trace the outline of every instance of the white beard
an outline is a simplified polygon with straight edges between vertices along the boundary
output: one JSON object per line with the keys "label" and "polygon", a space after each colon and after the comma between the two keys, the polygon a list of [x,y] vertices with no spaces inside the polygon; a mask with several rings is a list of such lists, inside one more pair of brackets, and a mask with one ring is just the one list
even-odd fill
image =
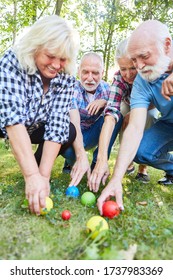
{"label": "white beard", "polygon": [[[171,60],[172,59],[164,54],[161,54],[157,62],[154,66],[145,66],[142,70],[138,70],[138,72],[141,76],[141,77],[149,82],[156,80],[158,78],[168,70],[168,67],[170,63]],[[150,70],[153,72],[145,73],[143,72],[146,71],[147,71]]]}
{"label": "white beard", "polygon": [[90,92],[95,91],[99,83],[97,83],[94,81],[90,82],[86,81],[85,82],[81,82],[82,86],[84,87],[86,91]]}

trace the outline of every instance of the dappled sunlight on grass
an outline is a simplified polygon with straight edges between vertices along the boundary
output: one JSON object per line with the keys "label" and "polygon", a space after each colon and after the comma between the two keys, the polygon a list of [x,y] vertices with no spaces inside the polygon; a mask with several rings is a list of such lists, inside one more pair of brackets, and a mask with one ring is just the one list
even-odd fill
{"label": "dappled sunlight on grass", "polygon": [[[51,192],[50,196],[54,203],[54,207],[46,216],[40,217],[30,214],[29,209],[21,207],[25,198],[24,191],[24,181],[18,166],[11,153],[0,146],[0,155],[1,159],[0,166],[1,171],[0,178],[0,221],[1,242],[0,259],[58,259],[62,259],[66,260],[71,259],[123,259],[131,254],[133,246],[135,246],[135,250],[131,257],[135,259],[172,259],[173,246],[172,242],[173,226],[173,211],[172,202],[173,186],[164,187],[156,183],[163,176],[163,172],[149,167],[148,170],[151,180],[148,184],[142,184],[135,180],[135,175],[123,177],[123,197],[125,210],[119,216],[112,219],[106,219],[109,225],[109,234],[103,238],[92,240],[86,230],[86,223],[93,215],[100,215],[96,205],[92,207],[83,206],[80,201],[80,197],[75,199],[67,197],[65,193],[70,181],[70,175],[66,174],[62,174],[64,160],[60,155],[56,160],[52,171],[50,184],[51,186]],[[81,195],[88,190],[86,176],[84,177],[78,186]],[[117,147],[111,155],[109,162],[110,169],[112,173],[116,157]],[[71,218],[67,221],[62,220],[61,214],[64,209],[68,209],[71,213]],[[96,196],[97,199],[103,187],[102,184]],[[88,152],[90,163],[92,160],[92,153]],[[137,172],[137,164],[135,164],[136,169],[135,173]]]}
{"label": "dappled sunlight on grass", "polygon": [[[164,192],[166,193],[171,193],[171,189],[168,188],[168,187],[165,187],[165,186],[160,186],[160,189]],[[172,187],[170,186],[170,188],[172,188],[173,186]],[[173,189],[172,189],[173,190]]]}

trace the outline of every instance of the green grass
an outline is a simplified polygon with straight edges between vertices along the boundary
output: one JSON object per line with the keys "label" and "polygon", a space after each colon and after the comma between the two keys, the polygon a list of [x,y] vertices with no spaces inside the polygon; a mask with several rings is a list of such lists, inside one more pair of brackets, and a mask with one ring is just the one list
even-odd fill
{"label": "green grass", "polygon": [[[38,217],[29,213],[28,209],[21,207],[24,199],[24,182],[18,166],[10,150],[6,150],[2,141],[0,141],[0,221],[0,259],[15,260],[88,260],[96,259],[102,260],[125,259],[124,251],[128,254],[132,245],[136,244],[137,248],[136,252],[133,258],[139,260],[168,260],[172,259],[173,251],[173,244],[172,240],[173,230],[173,201],[172,203],[173,190],[173,186],[164,187],[157,184],[157,180],[163,176],[163,172],[150,167],[149,172],[151,179],[150,184],[143,184],[135,181],[134,176],[124,178],[124,201],[125,211],[117,217],[108,221],[110,230],[106,236],[92,240],[86,231],[86,224],[89,218],[99,214],[98,210],[96,206],[92,208],[84,207],[80,202],[80,198],[74,199],[65,196],[65,191],[70,181],[70,176],[61,173],[64,161],[61,156],[57,159],[52,172],[51,181],[51,195],[54,202],[54,208],[48,215]],[[61,219],[61,212],[66,209],[70,209],[72,216],[68,222]],[[81,194],[87,190],[87,182],[85,176],[78,186]],[[117,152],[114,148],[109,161],[111,171],[112,171]],[[142,201],[147,201],[147,206],[137,204]],[[163,201],[163,205],[159,206],[159,201]],[[89,156],[91,161],[91,152]]]}

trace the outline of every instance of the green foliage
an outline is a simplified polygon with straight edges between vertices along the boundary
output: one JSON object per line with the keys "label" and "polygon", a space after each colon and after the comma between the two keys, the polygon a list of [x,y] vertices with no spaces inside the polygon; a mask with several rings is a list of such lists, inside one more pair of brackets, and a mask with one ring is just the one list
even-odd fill
{"label": "green foliage", "polygon": [[[86,223],[93,215],[99,215],[97,206],[91,207],[83,206],[80,201],[80,198],[70,198],[65,196],[65,191],[68,186],[70,179],[69,175],[62,174],[61,170],[63,166],[63,158],[59,156],[52,171],[51,182],[51,197],[54,203],[54,208],[45,216],[37,217],[29,212],[25,198],[24,191],[24,182],[18,166],[12,155],[10,150],[6,150],[2,141],[0,141],[0,168],[1,172],[0,177],[0,216],[1,220],[0,227],[1,236],[0,243],[0,259],[15,260],[60,260],[118,260],[130,258],[140,260],[165,260],[172,259],[173,246],[172,242],[173,226],[173,206],[172,202],[173,186],[164,187],[157,184],[157,180],[163,175],[161,171],[149,168],[149,172],[151,179],[150,184],[143,184],[135,181],[134,177],[125,177],[123,181],[124,191],[124,202],[125,210],[117,217],[113,219],[107,219],[109,226],[108,234],[92,240],[86,230]],[[85,176],[78,187],[81,195],[88,190]],[[118,146],[112,152],[109,163],[111,172],[112,172]],[[66,209],[70,210],[72,217],[67,221],[62,220],[61,213]],[[90,161],[92,157],[91,151],[88,154]],[[139,204],[145,200],[146,205]],[[131,248],[136,246],[134,253]],[[101,190],[95,195],[98,197]]]}
{"label": "green foliage", "polygon": [[45,15],[56,13],[57,5],[61,2],[63,2],[61,7],[60,14],[63,17],[71,21],[78,31],[79,31],[81,40],[81,46],[79,54],[79,60],[83,53],[93,50],[99,52],[103,55],[105,66],[105,80],[111,80],[109,73],[110,68],[114,66],[114,60],[116,47],[119,41],[128,36],[135,27],[143,20],[150,19],[157,19],[168,24],[171,33],[173,25],[173,4],[172,0],[159,0],[155,1],[149,0],[136,0],[131,2],[131,6],[127,4],[131,1],[110,0],[96,0],[92,1],[80,0],[65,0],[61,1],[53,0],[18,0],[5,0],[0,3],[1,14],[0,21],[0,32],[1,38],[0,49],[0,53],[2,53],[15,42],[17,36],[26,26],[30,25],[37,19]]}
{"label": "green foliage", "polygon": [[171,30],[171,26],[173,26],[173,14],[172,16],[173,2],[170,0],[159,0],[155,1],[151,0],[137,0],[139,1],[135,1],[135,15],[137,12],[138,18],[141,18],[141,20],[156,19],[161,21],[167,23],[170,28],[170,32]]}
{"label": "green foliage", "polygon": [[0,23],[0,33],[2,36],[0,50],[1,53],[6,49],[12,45],[15,41],[18,34],[21,33],[24,28],[32,24],[39,18],[43,15],[52,13],[53,7],[50,0],[38,0],[40,1],[32,0],[21,0],[17,1],[13,0],[4,0],[0,5],[1,12]]}
{"label": "green foliage", "polygon": [[[132,178],[124,178],[124,197],[125,211],[115,219],[108,221],[110,228],[109,235],[99,239],[91,240],[86,231],[86,222],[91,216],[99,214],[97,207],[90,208],[82,206],[79,199],[75,200],[65,197],[65,190],[70,180],[69,176],[61,174],[63,163],[62,158],[58,157],[52,173],[51,193],[55,208],[45,217],[37,217],[29,213],[24,195],[24,182],[18,166],[12,155],[10,150],[6,150],[2,141],[0,141],[0,171],[0,215],[1,219],[0,228],[1,235],[0,248],[0,259],[121,259],[125,258],[123,252],[128,252],[131,245],[137,244],[137,251],[134,256],[135,259],[172,259],[173,246],[172,242],[173,226],[172,187],[165,188],[155,183],[163,175],[160,171],[149,168],[151,182],[147,185],[140,184]],[[167,24],[172,32],[173,22],[173,0],[139,0],[134,1],[134,6],[127,6],[127,1],[103,0],[88,1],[82,0],[76,1],[64,0],[60,14],[71,21],[79,31],[81,38],[81,44],[80,55],[89,50],[96,50],[103,54],[105,65],[105,78],[108,79],[108,70],[114,63],[114,57],[116,46],[119,40],[129,35],[138,23],[147,19],[158,19]],[[45,0],[5,0],[0,3],[1,14],[0,21],[0,34],[1,38],[0,53],[3,53],[5,49],[11,46],[22,29],[29,25],[42,16],[55,13],[57,1]],[[73,217],[68,221],[62,221],[60,213],[65,209],[69,209]],[[79,186],[81,194],[88,190],[85,176]],[[112,171],[116,150],[111,154],[110,167]],[[137,203],[145,200],[146,207]],[[92,153],[88,153],[90,160]]]}

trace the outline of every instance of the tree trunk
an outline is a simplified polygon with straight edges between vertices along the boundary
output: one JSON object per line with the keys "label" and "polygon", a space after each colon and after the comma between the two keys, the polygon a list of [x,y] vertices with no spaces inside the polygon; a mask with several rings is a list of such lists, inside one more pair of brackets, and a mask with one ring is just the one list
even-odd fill
{"label": "tree trunk", "polygon": [[13,14],[13,18],[14,22],[13,29],[13,35],[12,44],[16,43],[15,42],[17,32],[16,28],[16,24],[17,10],[17,1],[15,0],[13,2],[13,9],[14,7]]}
{"label": "tree trunk", "polygon": [[33,24],[37,19],[37,0],[33,0],[32,3],[32,8],[33,6],[32,12],[33,10],[32,20]]}
{"label": "tree trunk", "polygon": [[55,13],[56,15],[60,15],[61,10],[64,0],[57,0],[56,2],[55,9]]}

